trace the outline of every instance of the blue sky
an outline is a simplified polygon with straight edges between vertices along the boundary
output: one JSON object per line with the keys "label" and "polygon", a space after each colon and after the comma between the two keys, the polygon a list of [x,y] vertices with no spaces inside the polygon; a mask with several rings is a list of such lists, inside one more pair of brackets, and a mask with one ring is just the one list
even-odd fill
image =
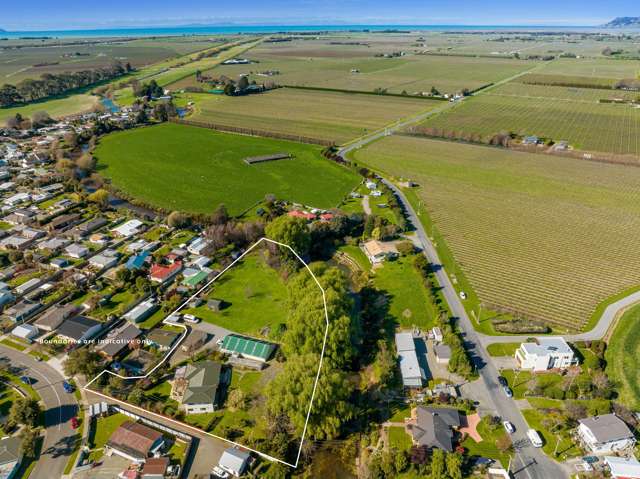
{"label": "blue sky", "polygon": [[616,16],[640,16],[637,0],[611,0],[607,1],[585,0],[538,0],[531,2],[512,0],[436,0],[296,0],[252,0],[230,1],[194,0],[167,1],[159,0],[30,0],[24,3],[3,0],[0,15],[0,27],[9,30],[104,28],[119,26],[150,26],[229,23],[242,24],[332,24],[340,23],[361,24],[399,24],[538,25],[598,25]]}

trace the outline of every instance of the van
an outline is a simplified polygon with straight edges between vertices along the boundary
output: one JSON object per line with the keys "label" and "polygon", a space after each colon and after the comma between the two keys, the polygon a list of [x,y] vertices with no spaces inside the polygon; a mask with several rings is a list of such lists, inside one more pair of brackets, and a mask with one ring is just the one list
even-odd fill
{"label": "van", "polygon": [[531,442],[533,446],[537,448],[541,448],[543,445],[542,439],[538,433],[535,429],[530,429],[527,431],[527,435]]}
{"label": "van", "polygon": [[197,324],[200,320],[199,318],[191,314],[185,314],[183,317],[184,321],[187,322],[195,324]]}

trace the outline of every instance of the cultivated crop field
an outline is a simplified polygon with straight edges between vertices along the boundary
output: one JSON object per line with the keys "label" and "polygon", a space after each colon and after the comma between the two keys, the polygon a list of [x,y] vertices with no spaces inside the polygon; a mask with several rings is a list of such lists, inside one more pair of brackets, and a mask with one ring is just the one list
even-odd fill
{"label": "cultivated crop field", "polygon": [[627,311],[619,320],[611,337],[606,351],[607,373],[616,386],[619,393],[618,401],[633,409],[637,409],[640,403],[640,371],[637,366],[640,356],[640,306],[635,306]]}
{"label": "cultivated crop field", "polygon": [[224,125],[258,129],[323,139],[341,143],[385,126],[396,120],[427,111],[443,103],[439,101],[385,96],[328,92],[284,88],[258,94],[235,97],[209,95],[210,100],[202,100],[197,103],[196,113],[192,116],[193,120],[216,123]]}
{"label": "cultivated crop field", "polygon": [[[465,100],[462,104],[447,112],[429,119],[425,122],[426,126],[477,134],[488,137],[500,132],[513,132],[520,135],[535,135],[552,139],[555,141],[566,140],[575,148],[588,151],[623,154],[640,155],[640,109],[628,104],[600,104],[595,101],[560,101],[556,98],[541,96],[530,98],[526,96],[513,96],[512,86],[507,86],[504,90],[499,87],[476,97]],[[529,91],[534,95],[539,94],[539,89],[524,85],[520,95],[526,95]]]}
{"label": "cultivated crop field", "polygon": [[[444,93],[455,93],[465,88],[472,89],[506,78],[533,67],[536,63],[512,59],[424,55],[416,54],[423,50],[410,43],[393,43],[392,37],[378,37],[381,42],[368,45],[334,45],[335,41],[366,43],[370,41],[366,36],[349,39],[299,40],[284,43],[262,44],[247,54],[248,58],[260,62],[247,65],[224,65],[216,68],[215,74],[234,78],[241,74],[250,74],[250,78],[262,83],[266,78],[256,74],[273,69],[281,73],[267,79],[282,85],[309,86],[366,91],[372,91],[377,88],[387,89],[391,93],[400,93],[404,91],[411,94],[430,90],[434,86]],[[388,53],[394,51],[404,51],[404,56],[392,58],[374,57],[380,53]],[[409,40],[415,40],[420,36],[415,34]],[[390,43],[382,43],[383,38]]]}
{"label": "cultivated crop field", "polygon": [[420,185],[417,193],[459,264],[485,306],[511,308],[529,317],[542,319],[564,328],[579,330],[586,322],[598,304],[607,298],[639,283],[640,258],[637,254],[637,239],[640,234],[640,204],[639,200],[640,168],[540,155],[412,137],[392,136],[376,142],[354,154],[356,160],[390,175],[412,179]]}
{"label": "cultivated crop field", "polygon": [[19,113],[25,117],[30,117],[36,112],[41,111],[45,111],[53,118],[55,118],[87,112],[91,111],[99,103],[99,97],[86,94],[77,94],[71,96],[53,99],[47,101],[31,103],[25,106],[9,108],[0,108],[0,126],[3,126],[8,118],[12,117]]}
{"label": "cultivated crop field", "polygon": [[[327,209],[336,206],[344,196],[360,182],[357,175],[321,157],[320,147],[279,140],[220,133],[202,128],[173,124],[165,124],[157,126],[116,133],[102,139],[95,153],[102,175],[112,179],[113,184],[124,192],[148,203],[169,210],[179,210],[197,213],[210,213],[223,202],[231,214],[237,215],[264,199],[265,194],[273,194],[279,198]],[[271,154],[282,152],[293,154],[295,159],[267,162],[249,166],[242,160],[247,157]]]}
{"label": "cultivated crop field", "polygon": [[188,38],[144,39],[129,41],[106,40],[101,43],[85,45],[68,45],[69,41],[51,41],[42,46],[29,46],[18,48],[11,48],[0,41],[0,83],[9,83],[14,84],[26,78],[38,78],[45,73],[59,73],[93,69],[108,66],[115,61],[128,62],[137,68],[211,47],[221,42],[205,37]]}

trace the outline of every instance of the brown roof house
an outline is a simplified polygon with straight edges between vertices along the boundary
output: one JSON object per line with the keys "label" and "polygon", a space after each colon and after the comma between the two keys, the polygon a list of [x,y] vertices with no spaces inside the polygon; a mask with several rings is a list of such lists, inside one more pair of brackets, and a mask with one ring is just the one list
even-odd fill
{"label": "brown roof house", "polygon": [[420,446],[425,446],[430,449],[437,448],[449,452],[454,451],[454,438],[455,430],[461,426],[461,422],[460,415],[457,409],[449,408],[439,408],[419,406],[412,411],[412,417],[408,425],[408,432],[412,437],[413,445]]}
{"label": "brown roof house", "polygon": [[106,445],[106,451],[108,455],[114,453],[127,459],[137,463],[145,463],[148,457],[162,448],[164,444],[164,439],[162,433],[142,424],[131,421],[126,421],[112,434]]}

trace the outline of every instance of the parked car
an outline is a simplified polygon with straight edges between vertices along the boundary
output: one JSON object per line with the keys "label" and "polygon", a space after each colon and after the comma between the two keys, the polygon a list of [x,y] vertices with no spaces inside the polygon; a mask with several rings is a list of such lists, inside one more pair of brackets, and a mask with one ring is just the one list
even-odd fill
{"label": "parked car", "polygon": [[65,381],[64,381],[62,385],[63,385],[63,389],[68,393],[73,393],[74,391],[74,387],[69,382]]}
{"label": "parked car", "polygon": [[466,300],[467,298],[467,296],[465,292],[461,291],[460,291],[459,295],[462,300]]}
{"label": "parked car", "polygon": [[527,431],[527,435],[531,442],[533,446],[537,448],[541,448],[543,446],[543,442],[540,436],[536,430],[534,429],[530,429]]}
{"label": "parked car", "polygon": [[503,425],[505,429],[509,434],[513,434],[515,432],[515,428],[513,425],[513,424],[508,421],[504,421],[503,424]]}
{"label": "parked car", "polygon": [[499,384],[503,387],[507,387],[508,385],[507,379],[502,376],[498,376],[498,379],[497,377]]}
{"label": "parked car", "polygon": [[24,383],[24,384],[31,385],[32,381],[30,377],[26,376],[21,376],[20,379],[20,381]]}
{"label": "parked car", "polygon": [[194,324],[196,324],[200,322],[200,318],[197,317],[191,314],[185,314],[183,317],[184,321],[187,322]]}
{"label": "parked car", "polygon": [[222,479],[227,479],[231,476],[230,475],[229,473],[218,466],[215,466],[212,471],[213,476]]}
{"label": "parked car", "polygon": [[503,388],[505,395],[509,398],[513,397],[513,394],[510,388],[505,386]]}
{"label": "parked car", "polygon": [[72,417],[70,421],[71,426],[74,430],[78,428],[79,426],[79,422],[77,418],[78,417]]}

